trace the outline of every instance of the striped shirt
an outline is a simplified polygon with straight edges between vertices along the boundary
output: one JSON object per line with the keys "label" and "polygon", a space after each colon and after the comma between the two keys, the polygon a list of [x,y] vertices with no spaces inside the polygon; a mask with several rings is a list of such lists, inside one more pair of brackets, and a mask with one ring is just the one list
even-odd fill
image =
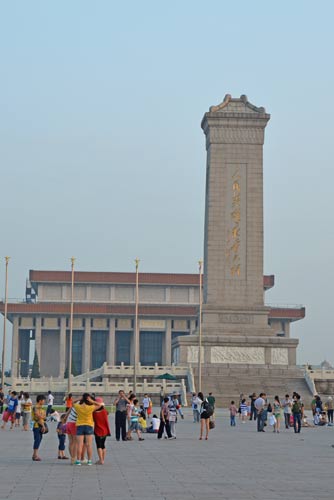
{"label": "striped shirt", "polygon": [[246,403],[242,403],[241,402],[240,407],[241,414],[245,414],[244,415],[248,413],[248,405]]}
{"label": "striped shirt", "polygon": [[67,422],[69,423],[70,422],[74,422],[74,424],[77,420],[77,413],[75,408],[73,407],[72,407],[70,412],[67,418]]}

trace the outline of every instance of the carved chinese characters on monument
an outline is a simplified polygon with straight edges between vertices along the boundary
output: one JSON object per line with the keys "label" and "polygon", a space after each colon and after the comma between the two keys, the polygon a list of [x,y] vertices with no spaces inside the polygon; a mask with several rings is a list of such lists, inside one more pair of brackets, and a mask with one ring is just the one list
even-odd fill
{"label": "carved chinese characters on monument", "polygon": [[245,191],[246,173],[245,165],[227,165],[227,174],[228,182],[226,187],[227,191],[227,203],[228,209],[226,213],[227,218],[226,223],[227,232],[226,237],[226,248],[225,252],[226,262],[226,279],[240,278],[245,272],[243,258],[244,233],[245,221],[244,210],[245,204],[242,198]]}

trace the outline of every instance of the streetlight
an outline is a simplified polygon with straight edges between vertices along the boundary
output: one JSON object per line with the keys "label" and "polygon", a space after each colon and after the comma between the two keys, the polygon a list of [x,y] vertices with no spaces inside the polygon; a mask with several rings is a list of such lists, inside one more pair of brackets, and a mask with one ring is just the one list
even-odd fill
{"label": "streetlight", "polygon": [[15,361],[15,362],[17,365],[17,377],[20,378],[21,376],[21,365],[22,363],[26,363],[26,360],[20,358]]}
{"label": "streetlight", "polygon": [[74,264],[76,259],[73,257],[69,260],[71,260],[71,296],[70,317],[70,322],[69,343],[69,347],[68,378],[68,393],[72,392],[71,391],[71,387],[72,365],[72,345],[73,323],[73,316],[74,294]]}
{"label": "streetlight", "polygon": [[5,360],[6,338],[6,329],[7,317],[8,295],[8,265],[10,258],[11,257],[6,256],[5,259],[5,301],[4,314],[3,335],[3,340],[2,361],[2,367],[1,382],[4,387]]}
{"label": "streetlight", "polygon": [[139,295],[139,271],[138,273],[140,259],[136,258],[135,260],[136,276],[135,299],[135,320],[134,343],[134,369],[133,390],[136,395],[137,383],[137,367],[139,360],[139,332],[138,317]]}
{"label": "streetlight", "polygon": [[199,259],[198,263],[199,267],[199,339],[198,362],[198,391],[201,392],[202,388],[202,360],[201,356],[202,346],[202,275],[203,277],[202,272],[203,261]]}

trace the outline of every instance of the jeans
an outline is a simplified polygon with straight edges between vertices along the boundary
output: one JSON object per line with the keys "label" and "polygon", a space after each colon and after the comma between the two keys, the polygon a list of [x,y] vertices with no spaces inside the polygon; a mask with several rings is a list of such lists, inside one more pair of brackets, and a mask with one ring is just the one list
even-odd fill
{"label": "jeans", "polygon": [[255,407],[253,406],[251,406],[251,408],[249,420],[252,420],[254,416],[254,422],[257,418],[257,411]]}
{"label": "jeans", "polygon": [[285,425],[286,428],[288,429],[290,426],[290,414],[288,413],[284,413]]}
{"label": "jeans", "polygon": [[236,425],[235,416],[236,415],[231,415],[230,418],[230,424],[231,426],[235,426]]}
{"label": "jeans", "polygon": [[193,414],[194,422],[199,422],[200,420],[200,414],[198,410],[197,409],[193,409]]}
{"label": "jeans", "polygon": [[117,442],[120,438],[120,435],[122,435],[122,440],[125,441],[126,439],[126,424],[127,416],[126,411],[121,411],[117,410],[115,416],[115,433]]}
{"label": "jeans", "polygon": [[333,414],[334,410],[332,409],[328,409],[327,414],[328,412],[328,423],[333,423]]}
{"label": "jeans", "polygon": [[52,412],[52,405],[48,405],[47,407],[46,416],[50,415]]}
{"label": "jeans", "polygon": [[43,437],[43,435],[39,427],[37,428],[33,428],[33,434],[34,438],[33,449],[35,450],[39,449],[39,447]]}
{"label": "jeans", "polygon": [[257,430],[258,432],[262,432],[264,430],[265,416],[265,412],[263,411],[257,413]]}
{"label": "jeans", "polygon": [[301,427],[301,413],[295,413],[293,414],[294,426],[294,432],[296,433],[300,433]]}
{"label": "jeans", "polygon": [[59,443],[58,450],[60,451],[64,451],[65,449],[65,443],[66,435],[64,434],[58,434],[58,439]]}

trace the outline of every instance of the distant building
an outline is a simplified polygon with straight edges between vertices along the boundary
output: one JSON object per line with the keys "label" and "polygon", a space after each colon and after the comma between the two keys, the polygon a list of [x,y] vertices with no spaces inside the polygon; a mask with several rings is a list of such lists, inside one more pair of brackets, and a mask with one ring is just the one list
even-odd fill
{"label": "distant building", "polygon": [[[73,340],[73,370],[77,375],[99,367],[105,362],[111,365],[134,364],[135,273],[107,272],[75,272]],[[67,369],[68,359],[71,283],[71,272],[64,271],[40,271],[30,270],[25,301],[8,304],[8,318],[13,324],[12,354],[11,369],[14,376],[28,376],[30,356],[34,349],[38,355],[41,376],[63,377]],[[192,334],[197,330],[199,295],[199,276],[194,274],[139,273],[139,327],[140,331],[139,360],[142,365],[172,365],[172,341],[178,337]],[[303,318],[305,314],[305,308],[284,308],[274,307],[270,309],[268,323],[275,335],[290,337],[290,323]],[[263,276],[263,286],[266,291],[274,286],[274,276]],[[0,302],[0,312],[4,312],[4,304]],[[18,363],[20,359],[27,362]]]}

